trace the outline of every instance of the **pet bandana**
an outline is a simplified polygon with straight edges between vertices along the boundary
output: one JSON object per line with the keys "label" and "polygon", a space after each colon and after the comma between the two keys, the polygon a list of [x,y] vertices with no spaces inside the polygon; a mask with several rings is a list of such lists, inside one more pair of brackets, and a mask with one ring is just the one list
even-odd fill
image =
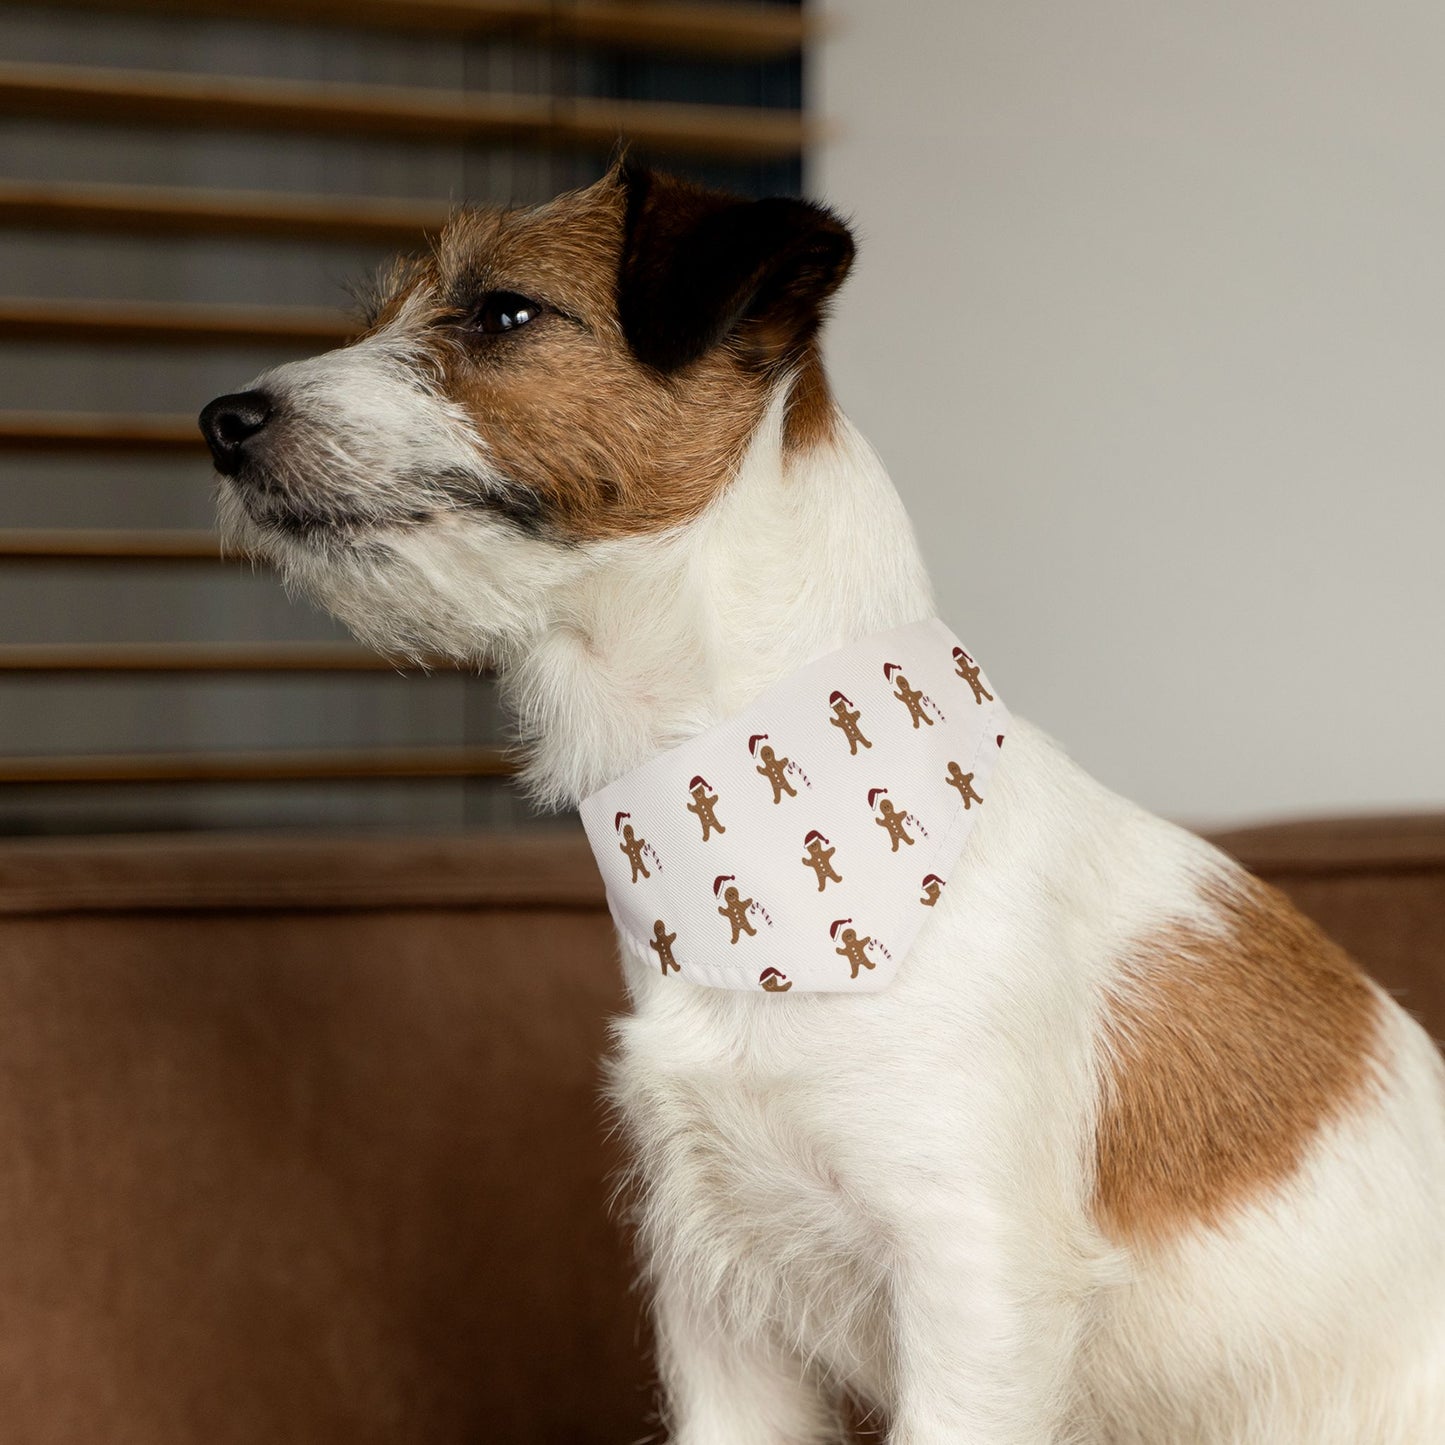
{"label": "pet bandana", "polygon": [[1009,716],[980,669],[943,623],[935,618],[869,637],[813,662],[770,688],[742,713],[658,757],[584,800],[581,815],[619,932],[667,978],[719,988],[770,991],[876,991],[888,984],[945,888],[973,823],[987,805],[993,768],[1002,747]]}

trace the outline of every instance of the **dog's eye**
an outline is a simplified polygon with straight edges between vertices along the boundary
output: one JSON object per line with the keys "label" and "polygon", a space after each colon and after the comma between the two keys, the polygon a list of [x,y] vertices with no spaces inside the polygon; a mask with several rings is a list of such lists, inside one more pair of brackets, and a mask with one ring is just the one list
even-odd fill
{"label": "dog's eye", "polygon": [[518,293],[506,291],[495,291],[486,294],[472,314],[471,320],[476,329],[485,334],[492,335],[512,331],[537,318],[544,308],[540,303]]}

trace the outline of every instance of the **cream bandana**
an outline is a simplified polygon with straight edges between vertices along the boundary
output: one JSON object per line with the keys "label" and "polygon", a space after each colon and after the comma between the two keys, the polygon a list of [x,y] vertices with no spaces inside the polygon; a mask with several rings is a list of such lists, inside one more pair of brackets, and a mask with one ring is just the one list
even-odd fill
{"label": "cream bandana", "polygon": [[938,899],[986,800],[1009,718],[978,666],[941,621],[932,619],[869,637],[824,657],[768,689],[746,711],[639,768],[584,800],[581,815],[619,932],[665,976],[717,988],[784,991],[875,991],[888,984]]}

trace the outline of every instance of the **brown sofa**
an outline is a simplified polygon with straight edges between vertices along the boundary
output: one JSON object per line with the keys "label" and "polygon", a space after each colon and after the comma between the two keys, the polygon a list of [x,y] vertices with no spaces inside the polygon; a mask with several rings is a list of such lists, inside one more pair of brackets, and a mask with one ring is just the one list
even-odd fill
{"label": "brown sofa", "polygon": [[[277,836],[24,841],[0,845],[0,1436],[9,1445],[331,1445],[632,1442],[655,1428],[644,1331],[620,1232],[604,1209],[613,1156],[597,1094],[607,1017],[622,1003],[601,889],[579,835],[350,840]],[[1235,832],[1220,841],[1290,893],[1440,1034],[1445,1032],[1445,817],[1303,823]]]}

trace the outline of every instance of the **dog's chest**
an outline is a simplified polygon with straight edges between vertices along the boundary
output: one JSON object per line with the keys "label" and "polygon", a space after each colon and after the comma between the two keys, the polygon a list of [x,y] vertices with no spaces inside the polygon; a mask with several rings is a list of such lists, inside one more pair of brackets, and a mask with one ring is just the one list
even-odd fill
{"label": "dog's chest", "polygon": [[879,1386],[886,1318],[886,1244],[855,1170],[859,1144],[851,1124],[846,1075],[818,1078],[810,1073],[703,1062],[679,1049],[665,1022],[642,1015],[624,1024],[614,1092],[626,1119],[640,1170],[647,1249],[656,1267],[705,1284],[730,1317],[742,1325],[779,1333],[803,1353],[850,1381]]}

